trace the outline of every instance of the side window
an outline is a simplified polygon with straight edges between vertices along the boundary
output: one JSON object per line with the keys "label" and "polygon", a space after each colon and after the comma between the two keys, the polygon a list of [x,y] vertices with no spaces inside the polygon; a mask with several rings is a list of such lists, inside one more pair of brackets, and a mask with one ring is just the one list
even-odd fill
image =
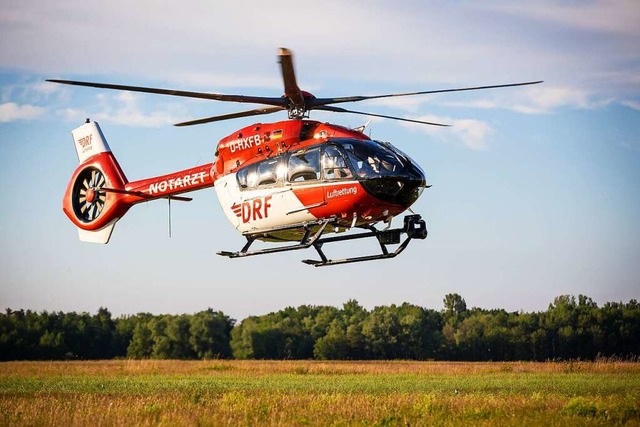
{"label": "side window", "polygon": [[258,186],[263,186],[275,184],[277,181],[277,173],[278,159],[269,159],[258,164],[257,169],[258,182]]}
{"label": "side window", "polygon": [[341,152],[336,146],[329,145],[324,148],[322,159],[322,163],[324,178],[328,180],[335,180],[348,179],[352,178],[352,174],[350,170],[347,166],[344,157]]}
{"label": "side window", "polygon": [[288,178],[289,182],[302,182],[320,179],[320,147],[307,150],[302,150],[292,154],[289,158],[288,165]]}
{"label": "side window", "polygon": [[246,167],[239,170],[237,174],[237,178],[240,188],[243,189],[251,188],[255,187],[257,182],[256,166],[255,164]]}

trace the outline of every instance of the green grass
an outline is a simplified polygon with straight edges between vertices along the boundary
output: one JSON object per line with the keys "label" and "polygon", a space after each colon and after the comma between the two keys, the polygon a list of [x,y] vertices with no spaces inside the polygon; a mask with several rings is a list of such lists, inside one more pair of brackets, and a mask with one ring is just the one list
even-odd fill
{"label": "green grass", "polygon": [[98,362],[13,362],[0,364],[0,425],[166,424],[171,425],[453,425],[469,424],[504,425],[604,425],[617,424],[640,425],[640,365],[632,363],[468,363],[414,362],[309,362],[220,361],[198,362],[163,361],[102,361]]}

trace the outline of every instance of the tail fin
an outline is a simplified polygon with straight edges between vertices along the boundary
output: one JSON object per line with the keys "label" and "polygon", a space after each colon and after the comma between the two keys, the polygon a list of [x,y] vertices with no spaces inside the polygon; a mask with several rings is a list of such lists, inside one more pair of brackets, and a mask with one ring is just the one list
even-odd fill
{"label": "tail fin", "polygon": [[82,126],[81,126],[73,130],[72,133],[74,144],[77,154],[79,163],[82,163],[94,155],[105,152],[111,152],[111,151],[101,130],[97,122],[91,122],[89,118]]}
{"label": "tail fin", "polygon": [[131,205],[122,202],[123,195],[117,192],[124,190],[127,180],[118,163],[111,151],[97,122],[91,122],[88,118],[86,123],[72,131],[75,149],[80,163],[71,178],[63,198],[63,211],[78,228],[80,241],[99,243],[108,243],[115,224],[126,212]]}

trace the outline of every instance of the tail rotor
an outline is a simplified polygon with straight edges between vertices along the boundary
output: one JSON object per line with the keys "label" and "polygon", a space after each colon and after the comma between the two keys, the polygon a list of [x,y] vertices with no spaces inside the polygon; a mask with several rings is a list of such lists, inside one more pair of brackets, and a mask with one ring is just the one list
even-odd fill
{"label": "tail rotor", "polygon": [[102,190],[106,183],[105,176],[102,171],[95,167],[89,166],[80,173],[77,178],[73,189],[72,204],[75,215],[81,222],[90,223],[96,220],[104,210],[107,197],[106,192]]}

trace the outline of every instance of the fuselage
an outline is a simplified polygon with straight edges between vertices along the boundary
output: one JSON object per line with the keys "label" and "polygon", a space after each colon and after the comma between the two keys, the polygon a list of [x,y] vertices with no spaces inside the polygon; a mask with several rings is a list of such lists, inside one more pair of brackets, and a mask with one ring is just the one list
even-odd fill
{"label": "fuselage", "polygon": [[291,120],[268,124],[258,124],[247,127],[220,141],[212,171],[217,196],[228,219],[237,230],[246,235],[260,234],[263,240],[298,240],[304,230],[291,227],[326,218],[334,218],[338,230],[387,220],[401,213],[417,200],[426,185],[424,174],[417,164],[390,144],[372,140],[361,132],[339,126],[307,120]]}

